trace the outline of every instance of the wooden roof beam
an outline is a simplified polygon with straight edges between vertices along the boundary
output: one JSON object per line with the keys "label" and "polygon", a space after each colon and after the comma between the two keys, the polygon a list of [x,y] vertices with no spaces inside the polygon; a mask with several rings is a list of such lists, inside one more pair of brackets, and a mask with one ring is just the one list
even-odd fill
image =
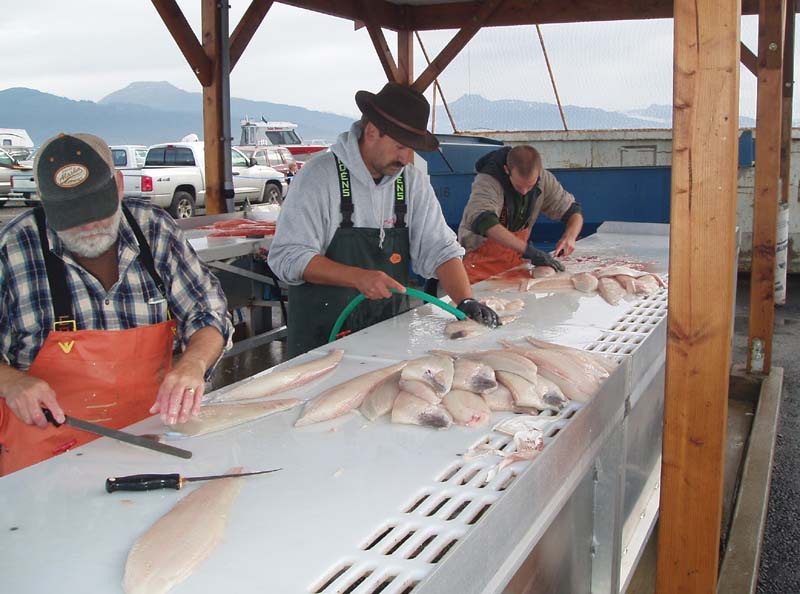
{"label": "wooden roof beam", "polygon": [[[337,17],[355,21],[364,20],[364,11],[361,0],[279,0],[281,3]],[[369,10],[374,16],[374,21],[377,26],[395,31],[403,29],[408,30],[407,18],[410,7],[391,3],[384,0],[368,0]]]}
{"label": "wooden roof beam", "polygon": [[487,0],[476,13],[472,16],[470,24],[462,28],[441,51],[420,75],[411,87],[418,91],[423,93],[474,36],[495,12],[507,4],[507,0]]}
{"label": "wooden roof beam", "polygon": [[241,56],[273,4],[273,0],[252,0],[250,5],[234,30],[230,38],[229,52],[230,60],[230,70],[231,72]]}
{"label": "wooden roof beam", "polygon": [[212,64],[196,37],[175,0],[151,0],[162,20],[173,37],[188,63],[203,87],[208,86],[212,80]]}

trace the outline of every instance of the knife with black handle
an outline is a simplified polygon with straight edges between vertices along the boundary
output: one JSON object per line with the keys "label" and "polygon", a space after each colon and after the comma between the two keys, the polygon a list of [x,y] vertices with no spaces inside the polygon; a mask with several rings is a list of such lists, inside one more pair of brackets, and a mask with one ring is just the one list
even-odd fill
{"label": "knife with black handle", "polygon": [[115,491],[145,491],[161,489],[172,489],[179,490],[188,482],[212,480],[226,478],[249,476],[277,472],[282,468],[244,473],[190,477],[183,477],[176,473],[170,474],[145,474],[116,477],[110,477],[106,480],[105,487],[107,492],[111,493]]}

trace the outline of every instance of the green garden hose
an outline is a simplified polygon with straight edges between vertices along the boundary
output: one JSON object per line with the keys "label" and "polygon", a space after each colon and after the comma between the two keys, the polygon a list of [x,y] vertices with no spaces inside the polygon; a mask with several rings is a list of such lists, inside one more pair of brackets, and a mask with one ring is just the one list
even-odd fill
{"label": "green garden hose", "polygon": [[[459,320],[464,320],[466,317],[464,313],[451,305],[437,298],[417,289],[406,287],[406,294],[431,303],[452,314]],[[356,306],[365,299],[364,295],[360,293],[351,300],[338,317],[330,333],[328,343],[333,342],[344,322]],[[399,292],[393,288],[389,290],[395,293]]]}

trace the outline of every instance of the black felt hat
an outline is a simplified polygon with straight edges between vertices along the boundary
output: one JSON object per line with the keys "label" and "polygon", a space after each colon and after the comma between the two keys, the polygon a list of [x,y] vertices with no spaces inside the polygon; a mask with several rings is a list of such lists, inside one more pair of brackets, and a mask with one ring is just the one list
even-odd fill
{"label": "black felt hat", "polygon": [[419,151],[432,151],[438,147],[439,143],[435,136],[426,130],[430,109],[427,99],[420,93],[407,86],[389,81],[377,94],[362,90],[356,93],[355,100],[362,113],[382,131],[403,145]]}

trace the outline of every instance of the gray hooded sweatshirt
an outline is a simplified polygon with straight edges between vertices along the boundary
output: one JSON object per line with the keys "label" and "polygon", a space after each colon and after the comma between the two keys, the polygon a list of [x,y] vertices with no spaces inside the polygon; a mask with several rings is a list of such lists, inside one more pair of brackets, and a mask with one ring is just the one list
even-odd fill
{"label": "gray hooded sweatshirt", "polygon": [[[279,278],[291,285],[303,284],[303,273],[313,256],[325,254],[342,220],[340,209],[340,191],[334,155],[326,152],[313,157],[304,165],[293,179],[277,222],[276,233],[269,250],[268,263]],[[412,270],[424,278],[434,278],[436,269],[450,259],[463,256],[464,250],[458,242],[455,234],[446,224],[439,203],[427,178],[419,169],[410,165],[403,168],[405,175],[407,209],[406,222],[409,229]],[[361,123],[355,122],[348,131],[341,134],[330,150],[341,160],[350,173],[354,209],[353,222],[355,227],[382,229],[394,226],[394,181],[401,172],[375,183],[359,152],[358,141],[361,135]]]}

